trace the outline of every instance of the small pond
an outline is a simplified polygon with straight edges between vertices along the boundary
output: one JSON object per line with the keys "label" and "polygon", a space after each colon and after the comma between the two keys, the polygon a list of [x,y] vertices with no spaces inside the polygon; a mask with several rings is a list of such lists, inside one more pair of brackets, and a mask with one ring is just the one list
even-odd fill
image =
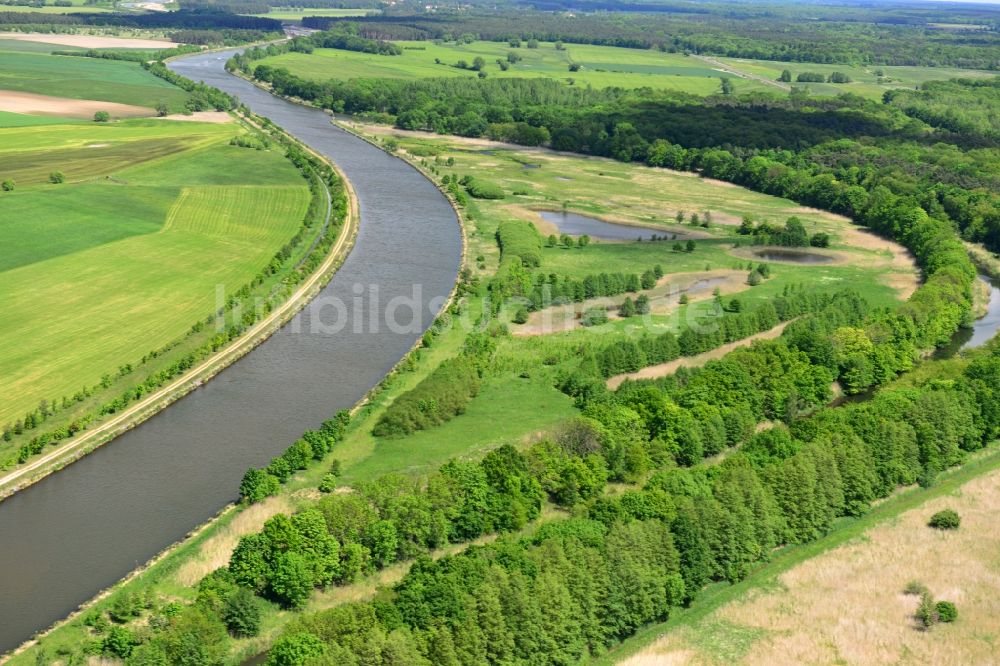
{"label": "small pond", "polygon": [[768,261],[774,261],[805,264],[825,264],[833,262],[835,258],[831,256],[800,250],[781,248],[768,248],[753,251],[753,255],[758,258]]}
{"label": "small pond", "polygon": [[539,215],[545,220],[556,225],[560,232],[573,236],[587,235],[593,238],[603,240],[633,241],[638,239],[649,240],[654,233],[659,237],[664,237],[671,240],[685,238],[683,234],[643,227],[607,222],[596,218],[575,213],[546,211],[538,211]]}

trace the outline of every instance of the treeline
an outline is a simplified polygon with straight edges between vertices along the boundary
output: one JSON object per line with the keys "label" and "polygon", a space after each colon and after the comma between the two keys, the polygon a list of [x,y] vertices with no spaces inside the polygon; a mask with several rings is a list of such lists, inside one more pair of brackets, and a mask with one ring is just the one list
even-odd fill
{"label": "treeline", "polygon": [[419,382],[417,386],[396,398],[377,421],[372,432],[378,437],[403,436],[441,424],[463,413],[467,405],[478,392],[480,387],[480,375],[475,360],[464,354],[452,359],[445,360],[427,377]]}
{"label": "treeline", "polygon": [[151,62],[143,62],[142,66],[151,73],[188,92],[188,97],[185,101],[185,108],[191,112],[208,110],[227,111],[235,109],[237,104],[235,99],[226,93],[200,82],[195,82],[172,71],[161,61],[153,61]]}
{"label": "treeline", "polygon": [[738,234],[747,236],[756,244],[781,246],[786,247],[827,247],[829,243],[829,237],[828,233],[818,232],[809,237],[801,220],[795,215],[787,219],[784,225],[780,226],[769,222],[762,222],[755,224],[751,218],[745,216],[738,230]]}
{"label": "treeline", "polygon": [[226,64],[230,70],[238,69],[247,73],[251,72],[251,62],[291,52],[310,53],[316,48],[329,48],[391,56],[402,54],[402,49],[393,43],[364,38],[347,28],[341,28],[333,30],[314,33],[307,36],[300,36],[284,42],[251,47],[243,52],[235,55]]}
{"label": "treeline", "polygon": [[571,302],[581,302],[589,299],[635,292],[652,289],[664,274],[662,266],[658,264],[642,273],[611,273],[589,274],[580,279],[554,274],[535,274],[531,291],[521,295],[527,296],[529,307],[533,310],[538,310],[555,305],[560,305]]}
{"label": "treeline", "polygon": [[96,49],[90,49],[86,51],[71,50],[67,51],[53,51],[52,55],[84,57],[144,63],[151,61],[162,61],[168,58],[180,55],[199,52],[203,49],[193,44],[182,44],[174,48],[159,50]]}

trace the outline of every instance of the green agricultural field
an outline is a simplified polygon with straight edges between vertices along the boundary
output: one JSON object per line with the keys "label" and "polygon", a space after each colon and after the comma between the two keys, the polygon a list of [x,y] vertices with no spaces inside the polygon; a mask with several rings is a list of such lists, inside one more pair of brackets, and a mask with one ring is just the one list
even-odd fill
{"label": "green agricultural field", "polygon": [[265,17],[285,21],[298,21],[307,16],[338,17],[355,17],[380,13],[377,9],[354,8],[305,8],[283,7],[273,7],[268,13],[251,14],[251,16]]}
{"label": "green agricultural field", "polygon": [[64,7],[48,5],[40,7],[17,5],[0,5],[0,11],[28,12],[50,14],[96,13],[104,13],[112,11],[109,8],[89,5],[75,4],[74,6],[68,7]]}
{"label": "green agricultural field", "polygon": [[[261,270],[299,228],[310,197],[305,182],[279,150],[257,151],[227,145],[230,138],[241,131],[236,125],[146,120],[138,120],[102,125],[90,123],[0,129],[0,178],[16,182],[15,191],[3,193],[0,217],[0,293],[5,315],[0,323],[0,376],[4,377],[4,397],[0,404],[0,424],[10,421],[46,400],[54,400],[100,381],[103,375],[177,338],[216,307],[216,290],[221,284],[230,295]],[[65,183],[49,184],[48,173],[62,171]]]}
{"label": "green agricultural field", "polygon": [[[792,72],[792,85],[806,86],[814,93],[835,95],[847,92],[879,100],[886,90],[902,87],[913,88],[927,81],[957,78],[978,78],[995,76],[995,72],[961,69],[945,67],[891,66],[858,66],[783,62],[729,58],[717,58],[721,62],[740,71],[776,80],[786,68]],[[802,72],[814,72],[828,75],[836,71],[846,74],[852,79],[852,83],[842,84],[816,83],[795,83],[795,77]],[[882,72],[881,79],[877,73]]]}
{"label": "green agricultural field", "polygon": [[[644,87],[662,88],[706,95],[720,91],[720,77],[733,78],[691,57],[648,50],[569,44],[560,52],[553,43],[540,43],[538,49],[512,48],[506,43],[481,41],[466,44],[401,41],[397,43],[405,50],[402,56],[386,56],[331,49],[316,49],[312,54],[290,53],[268,58],[258,62],[283,67],[300,76],[317,80],[361,78],[414,78],[464,76],[477,76],[476,72],[454,67],[461,59],[471,65],[476,56],[484,58],[487,64],[485,70],[488,76],[501,77],[572,79],[576,85],[635,88]],[[735,79],[736,91],[741,92],[768,88],[764,83]],[[505,72],[500,69],[496,59],[505,59],[512,51],[522,58]],[[581,65],[580,71],[569,72],[570,63]]]}
{"label": "green agricultural field", "polygon": [[182,110],[187,93],[144,70],[137,62],[114,61],[71,56],[59,56],[33,52],[0,50],[0,94],[4,90],[34,93],[76,99],[95,100],[151,107],[162,101],[173,110]]}
{"label": "green agricultural field", "polygon": [[40,116],[0,111],[0,128],[48,125],[57,124],[80,122],[69,119],[54,117]]}

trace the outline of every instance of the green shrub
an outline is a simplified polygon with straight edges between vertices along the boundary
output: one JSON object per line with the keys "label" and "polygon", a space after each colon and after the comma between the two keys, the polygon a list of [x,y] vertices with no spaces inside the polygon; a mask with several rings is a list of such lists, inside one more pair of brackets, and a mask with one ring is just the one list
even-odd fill
{"label": "green shrub", "polygon": [[473,197],[479,199],[496,200],[505,198],[505,194],[502,188],[498,185],[490,181],[475,178],[466,183],[466,191]]}
{"label": "green shrub", "polygon": [[237,637],[250,637],[255,636],[259,633],[261,621],[260,606],[258,601],[253,592],[246,588],[240,586],[226,601],[222,613],[222,618],[231,634]]}
{"label": "green shrub", "polygon": [[608,318],[607,311],[603,308],[590,308],[583,313],[581,320],[581,325],[588,327],[593,326],[600,325],[608,322]]}
{"label": "green shrub", "polygon": [[934,514],[929,520],[928,525],[933,528],[943,530],[952,530],[956,529],[960,526],[961,518],[953,509],[945,509]]}
{"label": "green shrub", "polygon": [[331,493],[337,487],[337,477],[333,474],[327,473],[329,474],[324,475],[318,487],[319,490],[324,493]]}
{"label": "green shrub", "polygon": [[956,607],[954,603],[947,601],[938,601],[935,606],[939,622],[950,623],[955,621],[958,615]]}
{"label": "green shrub", "polygon": [[444,362],[414,388],[398,397],[388,408],[373,428],[373,434],[380,437],[405,435],[443,423],[464,411],[467,404],[479,392],[480,380],[474,361],[464,355]]}
{"label": "green shrub", "polygon": [[501,252],[501,259],[504,260],[519,256],[524,267],[537,267],[541,265],[541,245],[542,239],[536,228],[530,223],[518,220],[500,222],[497,232],[497,239]]}
{"label": "green shrub", "polygon": [[916,618],[924,628],[931,628],[938,620],[938,616],[936,606],[929,592],[925,592],[921,597],[921,601],[916,612]]}

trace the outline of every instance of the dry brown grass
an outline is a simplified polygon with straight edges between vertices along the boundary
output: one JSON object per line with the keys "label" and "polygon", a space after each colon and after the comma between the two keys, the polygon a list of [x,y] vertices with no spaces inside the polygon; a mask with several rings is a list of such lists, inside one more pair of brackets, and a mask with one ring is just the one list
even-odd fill
{"label": "dry brown grass", "polygon": [[289,513],[292,509],[290,500],[284,496],[276,496],[259,503],[251,505],[240,512],[229,524],[203,543],[196,555],[186,560],[175,575],[176,582],[187,587],[194,587],[204,576],[221,567],[226,565],[240,538],[244,535],[260,531],[266,521],[277,513]]}
{"label": "dry brown grass", "polygon": [[[996,516],[1000,508],[1000,470],[970,481],[953,495],[938,498],[869,530],[863,537],[796,566],[778,578],[778,589],[761,590],[723,607],[694,627],[687,627],[664,637],[623,665],[740,663],[753,665],[790,664],[888,664],[983,665],[1000,663],[1000,531],[996,527]],[[907,583],[914,580],[924,583],[938,599],[954,601],[960,611],[957,623],[936,626],[929,631],[919,631],[912,617],[919,600],[902,592]],[[728,625],[731,635],[751,636],[737,656],[719,648],[720,641],[706,640],[706,626]],[[931,514],[944,508],[953,508],[963,517],[960,530],[942,533],[925,526]]]}

